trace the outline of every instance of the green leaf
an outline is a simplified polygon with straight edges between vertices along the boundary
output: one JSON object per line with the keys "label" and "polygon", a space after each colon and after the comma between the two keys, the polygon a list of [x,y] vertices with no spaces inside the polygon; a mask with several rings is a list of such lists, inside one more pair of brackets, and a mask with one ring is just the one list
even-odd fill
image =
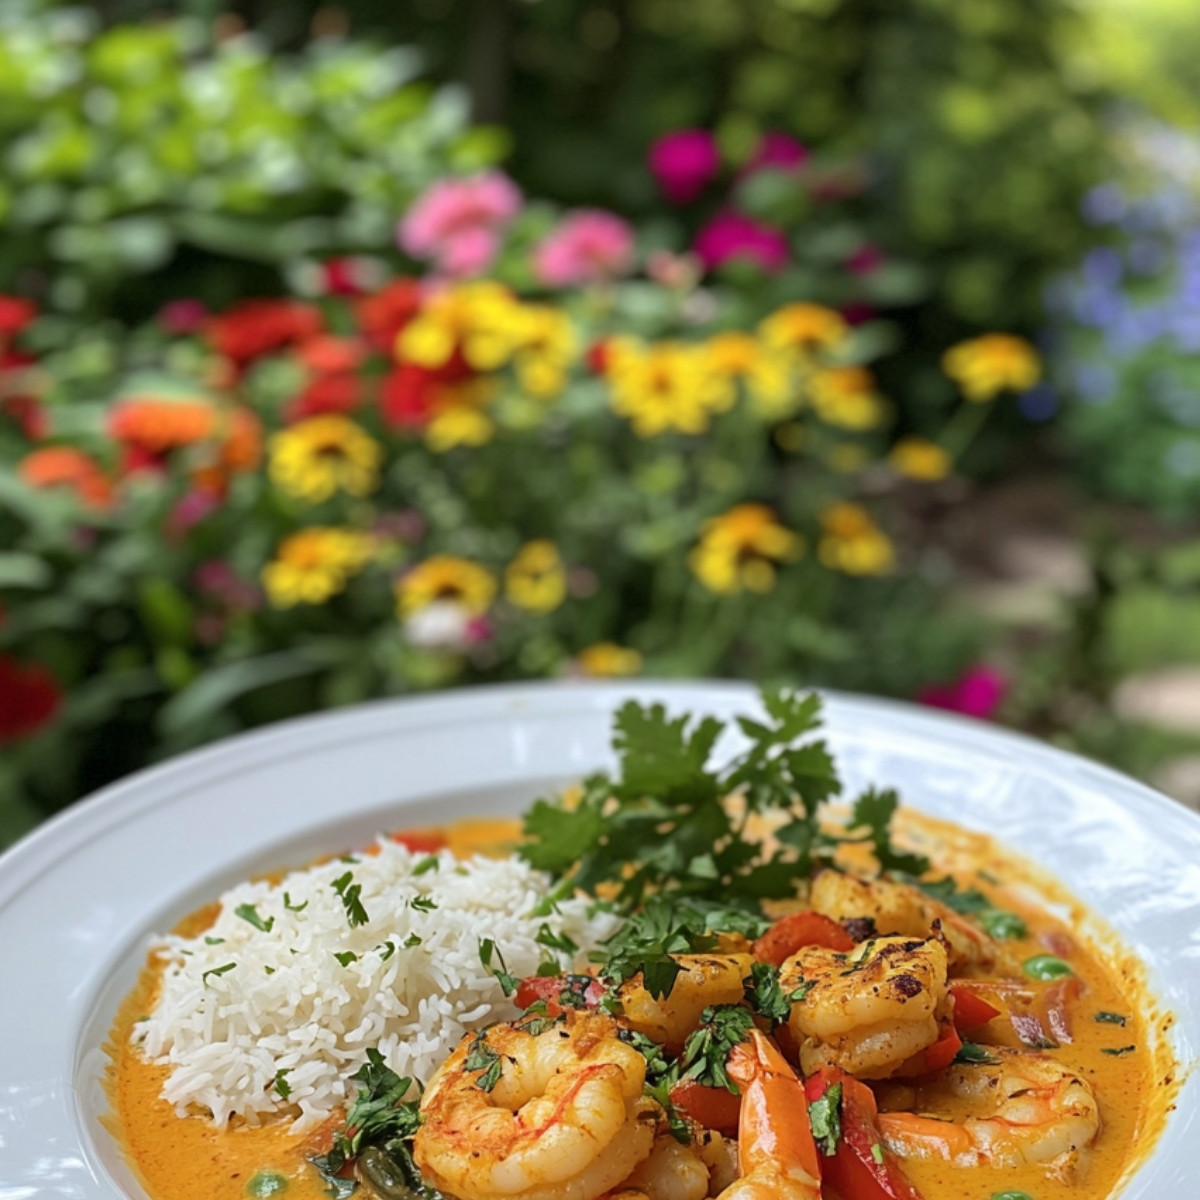
{"label": "green leaf", "polygon": [[31,554],[13,552],[0,554],[0,588],[16,588],[39,589],[47,587],[52,577],[51,570],[43,560]]}
{"label": "green leaf", "polygon": [[809,1115],[813,1136],[823,1155],[829,1157],[835,1154],[842,1135],[840,1110],[842,1098],[842,1083],[835,1083],[827,1088],[822,1096],[808,1105]]}

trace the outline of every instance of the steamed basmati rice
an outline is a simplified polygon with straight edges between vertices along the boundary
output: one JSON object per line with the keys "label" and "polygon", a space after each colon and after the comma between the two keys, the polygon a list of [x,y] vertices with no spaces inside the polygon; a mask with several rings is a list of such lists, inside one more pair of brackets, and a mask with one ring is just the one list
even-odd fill
{"label": "steamed basmati rice", "polygon": [[[536,940],[543,925],[589,950],[614,929],[614,919],[584,900],[564,900],[546,917],[532,914],[550,891],[550,879],[516,859],[458,861],[447,850],[431,857],[381,837],[376,854],[339,859],[289,874],[280,883],[243,883],[221,896],[219,917],[197,938],[163,937],[155,950],[165,964],[160,997],[150,1015],[134,1025],[133,1036],[149,1059],[171,1067],[162,1092],[181,1115],[206,1108],[218,1126],[234,1115],[253,1125],[276,1111],[293,1111],[297,1132],[317,1124],[356,1093],[349,1079],[375,1047],[394,1071],[424,1083],[466,1033],[517,1013],[481,960],[480,942],[491,938],[513,975],[531,975],[551,952]],[[354,886],[366,921],[351,925]]]}

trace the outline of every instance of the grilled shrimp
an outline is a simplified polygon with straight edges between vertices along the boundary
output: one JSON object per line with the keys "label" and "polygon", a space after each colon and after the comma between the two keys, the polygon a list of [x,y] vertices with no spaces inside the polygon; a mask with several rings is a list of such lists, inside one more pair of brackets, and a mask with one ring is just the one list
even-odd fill
{"label": "grilled shrimp", "polygon": [[862,1079],[883,1079],[894,1073],[904,1062],[939,1040],[940,1026],[951,1014],[946,952],[940,941],[876,936],[846,954],[815,946],[806,947],[784,962],[779,980],[785,992],[795,996],[788,1025],[800,1051],[800,1065],[807,1076],[823,1065],[836,1066]]}
{"label": "grilled shrimp", "polygon": [[939,921],[943,940],[947,943],[949,969],[953,973],[969,966],[987,969],[993,966],[1000,954],[995,940],[970,921],[912,885],[884,879],[869,879],[833,870],[823,870],[814,878],[809,902],[815,911],[839,921],[867,918],[873,921],[876,933],[914,938],[928,938],[934,935],[934,924]]}
{"label": "grilled shrimp", "polygon": [[[562,1019],[535,1033],[533,1026],[499,1025],[464,1040],[434,1075],[421,1102],[422,1123],[414,1142],[414,1159],[430,1184],[463,1200],[594,1200],[627,1178],[651,1151],[661,1110],[643,1095],[646,1062],[640,1053],[620,1039],[616,1022],[602,1014],[568,1011]],[[489,1091],[487,1075],[496,1076]]]}
{"label": "grilled shrimp", "polygon": [[681,969],[668,996],[657,998],[652,995],[638,975],[621,986],[619,997],[623,1012],[622,1023],[662,1044],[680,1046],[699,1024],[703,1010],[711,1006],[739,1003],[744,997],[743,979],[749,975],[753,957],[747,953],[731,954],[697,954],[673,956]]}
{"label": "grilled shrimp", "polygon": [[914,1113],[880,1113],[877,1123],[887,1147],[900,1156],[941,1159],[956,1167],[1041,1165],[1068,1183],[1086,1166],[1091,1147],[1100,1131],[1101,1120],[1095,1095],[1084,1079],[1056,1060],[1038,1053],[988,1047],[993,1063],[952,1065],[941,1078],[953,1095],[972,1101],[978,1114],[957,1123]]}
{"label": "grilled shrimp", "polygon": [[621,1191],[614,1194],[612,1200],[623,1196],[630,1200],[703,1200],[710,1195],[710,1169],[693,1144],[683,1145],[671,1133],[663,1131],[655,1140],[651,1153],[624,1183]]}

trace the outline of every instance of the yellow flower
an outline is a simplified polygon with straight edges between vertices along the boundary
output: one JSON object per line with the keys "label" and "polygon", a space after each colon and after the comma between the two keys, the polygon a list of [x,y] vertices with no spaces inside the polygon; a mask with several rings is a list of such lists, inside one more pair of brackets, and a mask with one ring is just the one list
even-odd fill
{"label": "yellow flower", "polygon": [[636,675],[641,669],[643,661],[640,652],[611,642],[600,642],[585,648],[578,655],[576,661],[579,669],[583,674],[594,677],[615,677]]}
{"label": "yellow flower", "polygon": [[453,403],[434,413],[425,431],[425,440],[430,449],[438,453],[447,451],[457,446],[480,446],[491,440],[495,429],[494,423],[489,415],[470,403]]}
{"label": "yellow flower", "polygon": [[474,561],[447,555],[438,555],[430,558],[412,568],[395,585],[399,616],[408,617],[437,602],[454,604],[475,617],[487,610],[496,593],[496,581],[492,572]]}
{"label": "yellow flower", "polygon": [[521,306],[514,295],[500,284],[484,281],[449,287],[429,297],[418,315],[400,332],[396,348],[398,360],[431,369],[445,366],[457,348],[473,369],[481,371],[495,370],[509,361],[521,342]]}
{"label": "yellow flower", "polygon": [[804,546],[799,536],[779,523],[772,509],[761,504],[742,504],[705,523],[699,543],[688,558],[693,574],[711,591],[723,594],[735,593],[744,589],[760,593],[770,591],[775,583],[777,565],[798,558]]}
{"label": "yellow flower", "polygon": [[831,569],[854,575],[875,575],[888,573],[894,565],[894,549],[890,540],[874,522],[865,509],[853,503],[843,502],[827,508],[820,516],[822,534],[818,546],[818,555],[822,564]]}
{"label": "yellow flower", "polygon": [[845,341],[849,329],[844,319],[836,311],[821,305],[810,303],[794,303],[778,310],[763,320],[758,329],[765,343],[773,349],[808,357],[821,350],[832,350]]}
{"label": "yellow flower", "polygon": [[687,434],[700,434],[708,429],[713,413],[729,406],[733,398],[729,388],[709,370],[708,357],[703,347],[674,342],[662,342],[647,346],[633,339],[615,338],[609,342],[606,372],[610,381],[612,409],[619,415],[629,419],[638,437],[650,438],[672,430]]}
{"label": "yellow flower", "polygon": [[781,419],[794,409],[797,396],[787,364],[780,354],[768,350],[760,340],[748,334],[728,331],[710,338],[706,345],[711,370],[717,377],[731,381],[743,381],[755,408],[759,414],[769,419]]}
{"label": "yellow flower", "polygon": [[316,503],[326,500],[340,490],[357,497],[368,495],[377,485],[382,449],[379,443],[348,418],[337,415],[322,415],[302,421],[274,435],[271,442],[270,477],[280,488],[300,498]]}
{"label": "yellow flower", "polygon": [[277,608],[285,608],[300,604],[320,604],[344,590],[348,580],[362,568],[371,556],[374,548],[373,540],[369,535],[349,530],[326,527],[312,527],[286,538],[276,550],[276,557],[262,568],[261,577],[270,603]]}
{"label": "yellow flower", "polygon": [[945,450],[928,439],[913,436],[900,439],[892,449],[888,458],[896,473],[911,479],[927,482],[934,482],[946,478],[952,470],[952,460]]}
{"label": "yellow flower", "polygon": [[1040,358],[1033,346],[1025,339],[1012,335],[994,333],[960,343],[947,351],[941,362],[946,375],[956,383],[969,401],[980,403],[990,401],[1005,390],[1026,391],[1041,379],[1042,367]]}
{"label": "yellow flower", "polygon": [[568,371],[577,353],[578,343],[574,328],[566,314],[550,306],[524,305],[520,314],[520,343],[515,353],[514,364],[518,379],[525,392],[538,399],[549,399],[560,393],[566,385]]}
{"label": "yellow flower", "polygon": [[887,413],[886,406],[878,394],[874,377],[867,368],[856,366],[820,370],[814,373],[809,383],[812,405],[818,417],[827,424],[855,431],[864,431],[879,427],[885,421]]}
{"label": "yellow flower", "polygon": [[555,545],[550,540],[540,539],[526,543],[507,567],[505,575],[506,596],[514,605],[535,613],[549,613],[561,605],[567,595],[567,581],[563,562]]}

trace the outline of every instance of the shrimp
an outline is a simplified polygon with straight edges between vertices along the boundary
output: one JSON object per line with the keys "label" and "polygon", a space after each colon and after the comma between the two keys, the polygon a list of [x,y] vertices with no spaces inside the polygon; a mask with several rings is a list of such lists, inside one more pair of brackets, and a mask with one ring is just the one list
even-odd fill
{"label": "shrimp", "polygon": [[820,1200],[821,1192],[819,1157],[807,1115],[808,1111],[803,1085],[776,1046],[758,1030],[753,1028],[749,1045],[742,1043],[731,1054],[727,1072],[742,1089],[738,1144],[740,1177],[719,1193],[719,1200]]}
{"label": "shrimp", "polygon": [[930,1116],[910,1113],[881,1113],[877,1121],[886,1146],[900,1156],[941,1159],[956,1167],[1043,1165],[1055,1177],[1069,1183],[1087,1164],[1091,1147],[1102,1128],[1099,1108],[1091,1088],[1080,1076],[1055,1059],[1033,1052],[987,1047],[992,1063],[952,1065],[941,1078],[953,1095],[973,1102],[984,1113],[956,1123]]}
{"label": "shrimp", "polygon": [[662,1109],[644,1096],[645,1059],[619,1037],[619,1027],[608,1015],[568,1010],[561,1020],[539,1029],[539,1024],[497,1025],[464,1040],[436,1072],[421,1101],[422,1124],[414,1140],[414,1159],[430,1184],[463,1200],[594,1200],[623,1181],[651,1152]]}
{"label": "shrimp", "polygon": [[934,936],[936,923],[940,923],[941,936],[947,945],[949,967],[952,973],[969,966],[990,969],[1001,955],[995,940],[967,919],[912,885],[884,879],[868,879],[834,870],[823,870],[812,882],[810,904],[815,911],[839,921],[867,918],[873,921],[878,934],[925,938]]}
{"label": "shrimp", "polygon": [[795,996],[788,1023],[800,1053],[800,1065],[807,1076],[823,1065],[836,1066],[859,1078],[885,1079],[912,1057],[936,1042],[952,1011],[947,981],[947,956],[941,941],[877,936],[845,954],[815,946],[806,947],[783,963],[779,980],[785,992]]}
{"label": "shrimp", "polygon": [[656,1138],[650,1154],[623,1184],[623,1190],[615,1195],[629,1194],[649,1200],[703,1200],[710,1195],[710,1169],[693,1143],[682,1144],[669,1132],[663,1131]]}
{"label": "shrimp", "polygon": [[681,1046],[692,1031],[700,1024],[701,1015],[706,1007],[739,1003],[744,997],[743,979],[751,974],[752,955],[748,953],[729,954],[698,954],[673,956],[681,968],[668,995],[656,999],[637,976],[622,985],[619,994],[623,1015],[621,1023],[661,1044]]}

